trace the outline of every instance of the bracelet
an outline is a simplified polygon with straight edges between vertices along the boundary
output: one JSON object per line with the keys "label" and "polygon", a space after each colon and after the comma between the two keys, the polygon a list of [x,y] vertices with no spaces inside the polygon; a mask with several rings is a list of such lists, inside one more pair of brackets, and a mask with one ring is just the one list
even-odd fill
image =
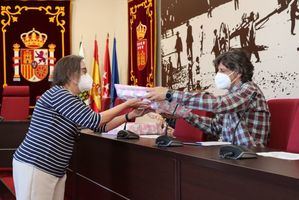
{"label": "bracelet", "polygon": [[125,116],[126,122],[130,122],[130,120],[128,114],[130,113],[126,113]]}

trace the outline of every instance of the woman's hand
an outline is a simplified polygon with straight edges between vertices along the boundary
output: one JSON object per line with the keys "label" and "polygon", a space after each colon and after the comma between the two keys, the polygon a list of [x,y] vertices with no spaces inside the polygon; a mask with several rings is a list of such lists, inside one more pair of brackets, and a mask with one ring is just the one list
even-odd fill
{"label": "woman's hand", "polygon": [[134,98],[136,99],[130,99],[125,102],[124,103],[127,109],[128,108],[147,108],[149,106],[149,102],[141,100],[142,99],[138,99]]}
{"label": "woman's hand", "polygon": [[149,88],[147,91],[148,93],[145,98],[150,99],[148,100],[160,101],[165,100],[167,91],[168,91],[168,89],[163,87],[155,87],[153,88]]}
{"label": "woman's hand", "polygon": [[136,108],[138,109],[134,109],[130,112],[128,114],[129,119],[131,120],[137,117],[140,117],[148,113],[153,112],[155,111],[149,108]]}
{"label": "woman's hand", "polygon": [[160,113],[161,116],[165,118],[172,119],[176,119],[180,118],[180,116],[171,114],[164,113]]}

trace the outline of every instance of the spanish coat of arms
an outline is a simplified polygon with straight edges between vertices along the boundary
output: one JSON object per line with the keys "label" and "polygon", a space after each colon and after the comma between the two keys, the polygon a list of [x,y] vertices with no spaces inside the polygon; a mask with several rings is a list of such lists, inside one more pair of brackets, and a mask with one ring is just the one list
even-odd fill
{"label": "spanish coat of arms", "polygon": [[34,28],[28,32],[20,34],[20,37],[26,48],[21,48],[20,50],[20,46],[17,42],[13,46],[14,55],[13,60],[14,74],[13,81],[20,81],[20,73],[23,78],[31,82],[38,82],[46,78],[49,73],[48,81],[53,81],[53,74],[55,58],[54,55],[56,44],[49,44],[48,47],[50,49],[42,48],[47,40],[47,35],[38,31]]}

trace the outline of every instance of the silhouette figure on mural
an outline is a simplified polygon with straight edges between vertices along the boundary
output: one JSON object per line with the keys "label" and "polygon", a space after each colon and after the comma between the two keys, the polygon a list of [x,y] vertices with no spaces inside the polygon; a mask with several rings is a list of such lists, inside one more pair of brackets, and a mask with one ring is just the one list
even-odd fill
{"label": "silhouette figure on mural", "polygon": [[161,78],[162,84],[163,86],[167,86],[168,80],[168,76],[167,65],[167,61],[164,59],[162,59],[162,80]]}
{"label": "silhouette figure on mural", "polygon": [[169,8],[168,7],[166,11],[165,22],[164,23],[166,28],[165,35],[167,39],[167,35],[169,28],[170,30],[171,24],[169,12]]}
{"label": "silhouette figure on mural", "polygon": [[280,7],[286,8],[290,0],[278,0],[278,5],[280,5]]}
{"label": "silhouette figure on mural", "polygon": [[189,19],[186,23],[187,29],[187,36],[186,40],[187,48],[187,56],[191,55],[189,56],[191,56],[191,60],[193,60],[193,51],[192,46],[193,42],[192,27],[189,22]]}
{"label": "silhouette figure on mural", "polygon": [[208,11],[207,14],[208,18],[212,17],[212,9],[213,9],[211,4],[211,0],[207,0],[208,7]]}
{"label": "silhouette figure on mural", "polygon": [[169,8],[169,23],[171,31],[172,36],[174,36],[174,30],[173,30],[175,26],[175,10],[174,12],[175,8],[175,6],[172,2]]}
{"label": "silhouette figure on mural", "polygon": [[188,59],[188,81],[187,85],[188,87],[188,91],[191,91],[193,88],[193,72],[192,74],[193,69],[192,68],[193,64],[191,56],[189,54]]}
{"label": "silhouette figure on mural", "polygon": [[230,38],[232,38],[238,36],[239,36],[240,40],[240,44],[241,48],[243,48],[247,47],[249,42],[248,43],[249,26],[248,20],[245,13],[244,13],[242,17],[242,21],[240,25],[236,27],[236,29],[232,34],[231,32]]}
{"label": "silhouette figure on mural", "polygon": [[235,10],[238,10],[239,8],[239,0],[234,0],[234,6]]}
{"label": "silhouette figure on mural", "polygon": [[175,47],[175,48],[177,55],[177,70],[179,70],[180,72],[181,68],[181,60],[180,53],[181,53],[183,49],[182,48],[182,41],[180,35],[179,37],[179,32],[176,33],[177,37]]}
{"label": "silhouette figure on mural", "polygon": [[205,35],[203,29],[203,25],[201,25],[200,28],[200,36],[199,34],[200,40],[200,56],[204,55],[203,54],[203,44]]}
{"label": "silhouette figure on mural", "polygon": [[226,52],[229,48],[229,33],[228,26],[223,23],[221,23],[219,35],[219,43],[220,53],[222,53]]}
{"label": "silhouette figure on mural", "polygon": [[253,54],[254,54],[256,58],[256,63],[259,62],[260,62],[259,52],[258,51],[259,47],[256,45],[255,40],[256,36],[255,23],[259,17],[259,13],[258,12],[255,16],[254,12],[251,12],[249,18],[248,16],[248,20],[250,24],[249,39],[248,46],[248,50],[250,53],[250,57],[252,53]]}
{"label": "silhouette figure on mural", "polygon": [[196,75],[199,75],[200,73],[200,66],[199,57],[197,56],[195,60],[194,66],[196,73]]}
{"label": "silhouette figure on mural", "polygon": [[169,57],[168,62],[168,88],[172,89],[173,81],[173,66],[170,55]]}
{"label": "silhouette figure on mural", "polygon": [[167,28],[166,23],[167,25],[167,19],[165,18],[161,18],[161,31],[162,39],[167,38]]}
{"label": "silhouette figure on mural", "polygon": [[197,91],[201,91],[202,89],[200,84],[200,80],[198,80],[196,81],[195,90]]}
{"label": "silhouette figure on mural", "polygon": [[297,15],[299,12],[298,6],[297,4],[297,0],[292,0],[290,3],[290,10],[291,26],[291,33],[292,35],[296,35],[296,33],[294,33],[295,26],[296,20],[297,19],[299,19],[299,15]]}
{"label": "silhouette figure on mural", "polygon": [[[214,45],[212,49],[211,54],[214,53],[215,58],[219,56],[220,54],[219,42],[219,38],[217,33],[217,29],[214,29],[214,37],[215,35],[214,40]],[[215,66],[215,72],[219,71],[218,70]]]}

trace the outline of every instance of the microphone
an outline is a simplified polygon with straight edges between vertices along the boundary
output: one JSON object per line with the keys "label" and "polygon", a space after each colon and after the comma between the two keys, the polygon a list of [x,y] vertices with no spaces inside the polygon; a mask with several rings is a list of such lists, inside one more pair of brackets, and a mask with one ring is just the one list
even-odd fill
{"label": "microphone", "polygon": [[[156,140],[155,142],[158,147],[176,147],[183,146],[183,143],[180,141],[179,141],[172,137],[168,136],[167,130],[168,130],[169,123],[166,123],[165,131],[164,135],[159,136]],[[173,118],[174,116],[178,106],[178,104],[177,103],[172,114]]]}
{"label": "microphone", "polygon": [[139,135],[131,131],[126,129],[127,123],[129,121],[128,116],[128,114],[125,115],[126,121],[124,125],[124,129],[119,131],[117,134],[117,139],[138,139],[140,138]]}
{"label": "microphone", "polygon": [[255,153],[249,149],[243,146],[237,146],[236,143],[236,132],[239,125],[241,121],[244,117],[247,112],[248,112],[249,108],[250,105],[255,98],[257,94],[257,92],[253,92],[249,99],[247,108],[240,114],[238,112],[237,114],[239,117],[239,119],[234,129],[232,139],[232,144],[230,145],[225,145],[220,147],[219,151],[219,155],[221,158],[230,159],[234,159],[253,158],[257,158],[257,157],[256,153]]}

